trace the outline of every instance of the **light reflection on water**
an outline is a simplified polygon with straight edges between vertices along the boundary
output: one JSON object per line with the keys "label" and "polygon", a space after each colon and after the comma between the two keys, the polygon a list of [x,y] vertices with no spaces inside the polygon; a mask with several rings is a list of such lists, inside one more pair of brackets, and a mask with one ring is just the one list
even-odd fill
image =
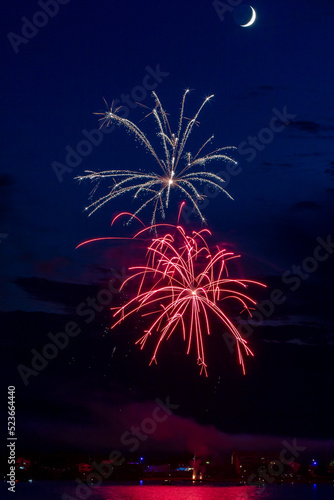
{"label": "light reflection on water", "polygon": [[[265,487],[228,485],[223,483],[196,485],[188,484],[160,484],[116,483],[93,487],[85,484],[78,485],[74,481],[66,482],[33,481],[32,483],[17,483],[15,495],[11,496],[14,500],[77,500],[81,499],[94,500],[334,500],[334,486],[327,484],[313,486],[312,484],[301,484],[265,485]],[[6,483],[0,483],[0,499],[8,497],[3,497],[3,492],[7,487]]]}
{"label": "light reflection on water", "polygon": [[127,487],[129,486],[120,486],[101,489],[100,496],[101,500],[253,500],[257,499],[262,500],[271,498],[264,489],[251,486],[225,486],[221,487],[215,486],[196,486],[146,485],[140,486]]}
{"label": "light reflection on water", "polygon": [[139,485],[127,486],[123,485],[106,487],[102,487],[91,500],[334,500],[334,487],[331,485],[320,485],[316,486],[303,484],[299,485],[286,484],[284,485],[265,485],[264,487],[248,486],[228,486],[220,484],[210,485],[147,485]]}

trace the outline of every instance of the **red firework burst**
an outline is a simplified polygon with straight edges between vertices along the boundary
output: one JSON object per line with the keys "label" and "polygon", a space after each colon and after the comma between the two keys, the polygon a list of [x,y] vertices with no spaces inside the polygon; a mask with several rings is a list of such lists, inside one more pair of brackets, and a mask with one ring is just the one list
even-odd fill
{"label": "red firework burst", "polygon": [[179,222],[179,217],[177,225],[161,224],[145,227],[135,234],[134,239],[143,238],[148,231],[155,230],[155,236],[150,238],[150,243],[147,249],[147,259],[145,265],[130,267],[132,275],[123,282],[120,291],[131,282],[137,291],[136,295],[121,307],[113,308],[115,321],[111,328],[113,329],[132,314],[137,313],[143,317],[152,316],[153,318],[144,334],[136,343],[143,348],[150,337],[156,337],[155,348],[150,363],[157,362],[157,353],[163,341],[168,340],[175,330],[179,330],[187,344],[187,355],[195,343],[197,354],[197,363],[207,376],[207,366],[205,358],[204,337],[210,334],[210,317],[215,316],[235,337],[239,362],[245,374],[243,354],[254,356],[247,343],[222,307],[222,302],[231,299],[239,303],[242,311],[246,310],[251,316],[251,307],[257,303],[243,291],[251,284],[267,286],[256,281],[250,280],[229,278],[227,266],[227,262],[240,256],[216,246],[212,252],[206,240],[212,233],[207,229],[193,231],[189,236]]}

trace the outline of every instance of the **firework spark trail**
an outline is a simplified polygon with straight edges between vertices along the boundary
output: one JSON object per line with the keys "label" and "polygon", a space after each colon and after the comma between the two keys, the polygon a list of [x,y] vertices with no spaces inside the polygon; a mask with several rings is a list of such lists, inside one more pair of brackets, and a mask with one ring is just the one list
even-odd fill
{"label": "firework spark trail", "polygon": [[[236,164],[237,162],[223,152],[236,147],[223,147],[199,157],[203,150],[212,140],[213,136],[206,140],[193,157],[189,152],[185,154],[184,150],[194,125],[198,123],[197,119],[204,106],[214,96],[210,96],[205,99],[192,119],[184,117],[185,99],[190,90],[186,90],[182,99],[180,115],[176,134],[172,133],[168,117],[156,93],[152,93],[155,100],[155,106],[146,116],[152,114],[158,128],[158,136],[161,140],[164,158],[162,159],[142,130],[130,120],[120,117],[117,113],[120,107],[115,109],[113,104],[107,112],[94,113],[101,116],[101,127],[113,123],[121,125],[137,139],[153,157],[159,166],[160,172],[147,172],[128,170],[86,171],[86,175],[77,177],[80,181],[85,180],[98,181],[109,178],[113,179],[114,184],[109,193],[92,202],[86,209],[92,214],[106,203],[125,194],[132,194],[135,200],[140,199],[139,206],[133,215],[137,215],[151,203],[153,207],[151,225],[156,223],[157,214],[158,210],[162,218],[165,218],[165,212],[170,203],[170,193],[172,188],[178,189],[190,202],[198,216],[205,223],[205,219],[197,203],[204,198],[196,188],[196,184],[204,184],[215,188],[232,198],[222,186],[225,181],[219,175],[205,170],[199,171],[197,167],[204,167],[211,161],[227,161]],[[180,165],[182,159],[186,159],[185,165]],[[183,126],[186,119],[188,121],[187,125]]]}
{"label": "firework spark trail", "polygon": [[[181,225],[155,224],[157,235],[153,237],[146,233],[152,228],[145,226],[134,235],[133,239],[144,239],[150,237],[145,264],[128,268],[134,273],[122,283],[121,291],[130,283],[136,283],[136,295],[121,307],[112,308],[115,321],[111,327],[113,329],[134,313],[140,313],[143,318],[153,316],[150,326],[136,342],[143,349],[150,337],[155,337],[156,343],[150,363],[157,362],[158,351],[163,341],[168,340],[178,328],[187,344],[187,355],[195,345],[200,373],[204,372],[207,376],[207,365],[205,356],[204,337],[211,334],[210,325],[210,318],[215,316],[235,337],[239,362],[245,374],[244,354],[253,356],[253,353],[221,304],[223,301],[232,300],[241,304],[242,312],[246,310],[251,316],[251,308],[257,303],[243,291],[251,284],[267,286],[252,280],[228,278],[227,262],[240,256],[217,247],[212,252],[206,239],[212,235],[207,228],[187,234]],[[113,237],[105,239],[118,239]]]}

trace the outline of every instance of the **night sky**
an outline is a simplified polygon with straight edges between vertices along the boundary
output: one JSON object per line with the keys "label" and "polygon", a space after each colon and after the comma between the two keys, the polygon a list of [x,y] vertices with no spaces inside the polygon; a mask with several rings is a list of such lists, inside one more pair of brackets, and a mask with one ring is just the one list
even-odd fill
{"label": "night sky", "polygon": [[[59,2],[48,15],[37,15],[43,2],[11,1],[2,14],[2,157],[0,177],[1,340],[2,402],[6,401],[7,385],[16,385],[18,450],[26,454],[52,450],[102,452],[117,448],[128,454],[130,446],[124,442],[124,433],[153,415],[157,398],[177,406],[172,415],[139,445],[138,454],[170,451],[208,454],[236,449],[282,448],[282,440],[296,438],[309,452],[333,450],[333,415],[331,404],[334,375],[334,341],[331,286],[334,267],[334,121],[333,80],[334,6],[330,0],[252,1],[258,15],[255,23],[246,29],[237,24],[233,6],[222,13],[222,2],[171,0],[167,2],[139,1]],[[140,260],[144,248],[119,241],[93,244],[74,250],[79,242],[96,237],[133,234],[138,225],[109,227],[113,216],[122,210],[135,211],[131,195],[119,198],[88,217],[85,211],[94,184],[74,179],[88,170],[156,168],[153,160],[123,128],[102,129],[99,144],[82,146],[100,125],[94,112],[105,111],[105,101],[121,100],[131,119],[153,138],[156,127],[142,106],[155,107],[150,88],[154,86],[175,129],[183,93],[189,87],[185,116],[192,117],[206,96],[215,96],[204,108],[188,144],[193,152],[213,133],[213,147],[237,146],[231,154],[240,166],[230,174],[227,163],[210,163],[208,168],[222,175],[232,199],[208,190],[201,206],[213,235],[211,241],[242,255],[233,271],[241,276],[267,283],[266,290],[251,289],[260,304],[252,322],[241,326],[256,357],[246,359],[246,377],[242,374],[235,351],[226,340],[225,329],[214,322],[212,336],[206,339],[209,378],[199,375],[195,353],[186,357],[186,345],[177,333],[162,347],[157,366],[148,366],[152,346],[142,351],[134,344],[145,327],[144,320],[135,317],[119,329],[110,331],[111,315],[108,303],[89,316],[81,314],[89,297],[96,298],[101,290],[111,290],[115,307],[121,300],[118,289],[132,263]],[[77,332],[47,365],[22,379],[22,366],[31,368],[33,353],[42,351],[52,335],[71,328]],[[201,227],[200,220],[187,209],[182,222],[187,231]],[[182,197],[175,193],[166,219],[174,224]],[[110,182],[101,183],[93,197],[105,195]],[[148,224],[151,212],[144,211],[141,218]],[[240,323],[239,315],[232,311],[232,318]]]}

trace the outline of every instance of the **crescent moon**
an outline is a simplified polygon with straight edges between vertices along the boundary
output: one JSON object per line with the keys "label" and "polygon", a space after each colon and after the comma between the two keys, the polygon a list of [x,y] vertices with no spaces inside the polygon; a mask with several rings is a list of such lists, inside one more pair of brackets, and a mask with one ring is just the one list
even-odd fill
{"label": "crescent moon", "polygon": [[245,24],[240,26],[243,27],[248,27],[250,26],[255,22],[256,18],[256,13],[255,9],[251,6],[250,7],[252,11],[252,15],[250,21]]}

